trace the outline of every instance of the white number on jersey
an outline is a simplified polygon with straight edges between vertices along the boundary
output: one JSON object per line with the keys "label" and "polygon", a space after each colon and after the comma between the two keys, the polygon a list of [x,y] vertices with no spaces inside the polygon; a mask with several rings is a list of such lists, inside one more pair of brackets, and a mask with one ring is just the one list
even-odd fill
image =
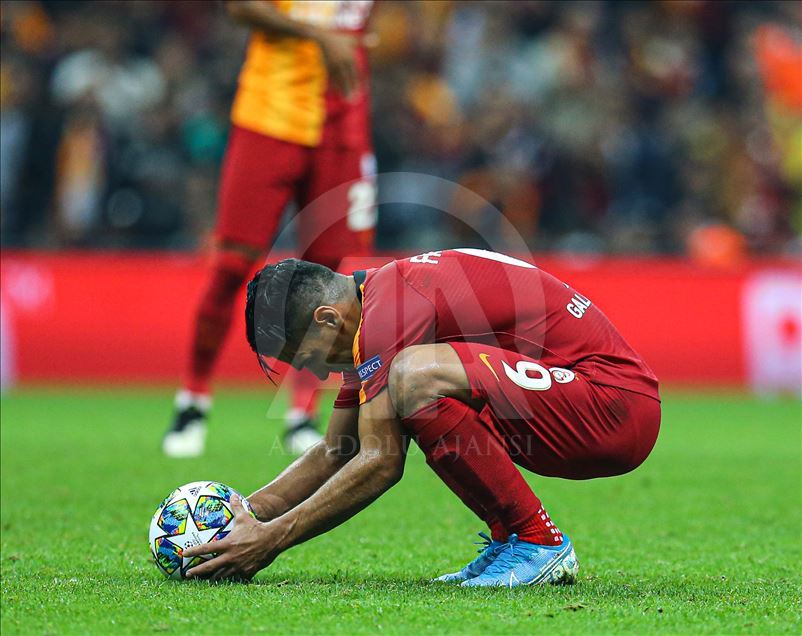
{"label": "white number on jersey", "polygon": [[371,179],[364,179],[355,183],[349,188],[347,196],[350,204],[347,215],[347,225],[348,229],[355,232],[368,230],[374,227],[376,222],[376,210],[375,199],[376,189]]}
{"label": "white number on jersey", "polygon": [[[521,360],[516,365],[515,369],[509,366],[506,361],[502,361],[503,367],[507,375],[514,383],[523,388],[528,390],[541,391],[548,390],[552,385],[552,378],[548,370],[544,367],[532,361]],[[535,377],[528,375],[528,372],[535,372],[539,375]]]}

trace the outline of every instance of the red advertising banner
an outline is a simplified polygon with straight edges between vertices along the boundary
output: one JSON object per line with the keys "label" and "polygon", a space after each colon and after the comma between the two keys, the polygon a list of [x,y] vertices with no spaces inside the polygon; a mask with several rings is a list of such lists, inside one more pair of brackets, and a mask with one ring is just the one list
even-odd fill
{"label": "red advertising banner", "polygon": [[[2,356],[3,381],[23,382],[177,382],[185,365],[192,319],[204,279],[206,264],[204,257],[156,253],[136,254],[7,252],[2,255]],[[754,262],[737,269],[720,270],[671,259],[628,259],[572,260],[550,255],[536,258],[536,264],[575,287],[602,309],[664,383],[744,386],[798,392],[802,379],[802,271],[799,262]],[[219,365],[220,381],[262,381],[261,372],[245,341],[242,311],[237,311],[232,333]],[[371,265],[382,264],[391,256],[373,258]],[[343,269],[359,267],[359,263],[348,263]]]}

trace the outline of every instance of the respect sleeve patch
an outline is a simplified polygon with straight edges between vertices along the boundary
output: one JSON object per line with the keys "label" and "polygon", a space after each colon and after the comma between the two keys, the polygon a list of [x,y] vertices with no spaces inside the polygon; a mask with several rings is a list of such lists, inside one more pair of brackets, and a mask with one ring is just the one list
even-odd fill
{"label": "respect sleeve patch", "polygon": [[366,361],[357,368],[357,372],[361,381],[364,382],[374,375],[381,367],[382,363],[379,355],[376,355]]}

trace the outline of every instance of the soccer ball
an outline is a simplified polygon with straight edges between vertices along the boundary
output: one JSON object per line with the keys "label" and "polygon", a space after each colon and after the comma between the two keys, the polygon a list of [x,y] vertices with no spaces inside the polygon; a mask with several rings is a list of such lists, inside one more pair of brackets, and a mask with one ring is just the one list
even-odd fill
{"label": "soccer ball", "polygon": [[[198,481],[181,486],[165,498],[152,517],[149,534],[149,545],[157,567],[166,577],[173,579],[183,579],[189,569],[211,558],[207,556],[188,559],[183,557],[183,550],[188,547],[223,539],[234,528],[234,515],[229,502],[232,494],[240,494],[231,488],[218,482]],[[247,511],[255,516],[244,496],[242,502]]]}

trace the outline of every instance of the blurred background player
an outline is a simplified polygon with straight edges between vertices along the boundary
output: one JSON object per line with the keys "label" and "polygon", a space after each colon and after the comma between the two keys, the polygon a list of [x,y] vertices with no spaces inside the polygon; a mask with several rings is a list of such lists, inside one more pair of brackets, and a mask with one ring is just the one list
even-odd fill
{"label": "blurred background player", "polygon": [[[163,440],[163,452],[172,457],[193,457],[203,453],[214,368],[229,330],[238,292],[275,236],[283,210],[292,201],[298,206],[299,250],[304,258],[336,269],[344,255],[365,254],[373,240],[374,165],[369,130],[367,63],[362,37],[373,1],[315,2],[257,0],[226,2],[226,10],[232,19],[253,29],[231,113],[231,131],[222,168],[214,251],[208,281],[197,310],[187,368],[182,387],[176,394],[174,420]],[[298,454],[321,439],[316,424],[316,395],[319,383],[308,371],[294,375],[292,405],[286,416],[285,445]],[[326,199],[325,204],[303,210],[316,199],[348,181],[356,181],[350,188],[340,189]]]}

